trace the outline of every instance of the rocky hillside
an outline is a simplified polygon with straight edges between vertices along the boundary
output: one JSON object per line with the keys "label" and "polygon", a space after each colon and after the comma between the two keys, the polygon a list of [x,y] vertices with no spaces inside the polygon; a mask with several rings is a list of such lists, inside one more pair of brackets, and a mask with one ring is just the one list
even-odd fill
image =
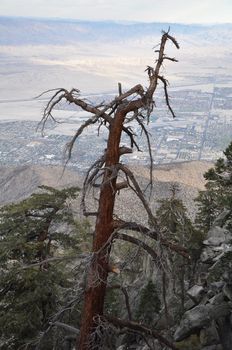
{"label": "rocky hillside", "polygon": [[[193,162],[172,163],[163,165],[155,166],[153,173],[153,180],[163,182],[177,182],[183,185],[194,188],[198,190],[203,190],[205,182],[203,176],[203,175],[209,168],[213,166],[213,163],[206,162],[202,161],[191,161]],[[149,177],[149,169],[145,167],[132,167],[134,173],[146,179],[150,178]]]}
{"label": "rocky hillside", "polygon": [[[52,167],[24,165],[17,167],[1,167],[0,170],[0,204],[2,205],[21,200],[29,195],[36,190],[39,185],[46,185],[58,188],[75,185],[82,186],[82,177],[76,172],[67,168],[63,174],[63,167]],[[193,199],[197,196],[199,190],[204,189],[204,181],[203,174],[213,164],[205,162],[186,162],[184,163],[179,163],[156,166],[153,173],[153,182],[154,180],[153,190],[150,199],[153,210],[157,208],[159,199],[165,198],[169,197],[171,183],[177,183],[179,188],[178,196],[182,199],[192,216],[195,212]],[[129,213],[132,219],[142,219],[144,214],[141,209],[141,205],[136,197],[129,189],[121,192],[117,198],[116,211],[120,216],[125,217]],[[132,168],[142,187],[145,188],[149,180],[149,169],[145,167],[137,167],[133,166]],[[91,195],[88,202],[93,202]]]}
{"label": "rocky hillside", "polygon": [[177,342],[178,349],[201,350],[230,350],[232,342],[232,316],[231,312],[232,294],[232,282],[231,284],[232,268],[231,264],[232,248],[231,244],[232,238],[232,234],[230,230],[226,229],[225,219],[229,212],[225,210],[215,221],[213,225],[207,234],[207,239],[203,242],[204,246],[198,265],[198,283],[191,288],[187,293],[190,302],[186,303],[186,311],[183,316],[182,319],[175,332],[174,338]]}
{"label": "rocky hillside", "polygon": [[[158,200],[170,197],[170,192],[171,184],[175,183],[178,187],[179,190],[176,197],[181,199],[187,208],[190,216],[195,216],[195,208],[194,199],[198,194],[199,190],[204,190],[205,180],[203,175],[209,168],[213,166],[213,163],[206,162],[200,161],[194,161],[192,162],[174,163],[170,164],[160,165],[155,167],[153,173],[153,190],[151,196],[149,197],[151,202],[151,206],[153,209],[155,211],[159,205]],[[150,172],[148,168],[144,167],[133,167],[132,169],[134,173],[139,180],[144,188],[149,180]]]}
{"label": "rocky hillside", "polygon": [[58,188],[74,185],[81,185],[81,181],[77,174],[67,169],[63,175],[63,167],[54,167],[23,165],[24,166],[10,167],[0,167],[0,205],[6,204],[24,199],[36,190],[38,186],[42,185],[46,185]]}

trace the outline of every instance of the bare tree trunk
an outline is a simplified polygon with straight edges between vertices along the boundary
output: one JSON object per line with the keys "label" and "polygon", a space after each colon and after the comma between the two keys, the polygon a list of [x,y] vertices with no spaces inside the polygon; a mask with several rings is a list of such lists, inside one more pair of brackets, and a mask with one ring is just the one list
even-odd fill
{"label": "bare tree trunk", "polygon": [[[100,193],[98,213],[95,230],[95,234],[93,244],[93,253],[97,253],[92,262],[89,273],[85,294],[85,301],[82,316],[82,320],[80,338],[77,345],[77,349],[81,350],[85,350],[89,349],[89,338],[94,329],[95,323],[94,316],[103,314],[104,301],[106,289],[108,273],[108,267],[110,252],[110,247],[107,243],[113,231],[113,214],[115,199],[117,176],[113,172],[113,168],[119,161],[119,148],[124,119],[126,114],[124,111],[119,109],[116,114],[110,129],[107,147],[105,165],[106,169]],[[95,345],[97,345],[97,339],[95,339]]]}
{"label": "bare tree trunk", "polygon": [[[97,322],[103,314],[103,309],[109,269],[109,260],[112,237],[115,227],[115,222],[113,222],[113,214],[115,201],[115,197],[117,190],[129,186],[129,179],[133,184],[135,192],[141,201],[147,212],[149,219],[152,219],[154,226],[156,226],[155,220],[142,192],[136,182],[131,171],[121,164],[119,164],[120,152],[120,141],[122,132],[129,137],[131,147],[130,152],[123,153],[131,153],[134,146],[138,150],[140,150],[136,141],[136,136],[130,126],[130,122],[134,120],[140,128],[146,135],[152,169],[152,159],[150,142],[148,133],[144,125],[144,121],[148,122],[154,106],[153,96],[159,82],[161,82],[164,88],[166,104],[173,117],[176,117],[170,105],[167,89],[168,82],[164,77],[160,75],[160,70],[165,60],[177,62],[176,59],[168,56],[164,53],[166,42],[171,41],[174,46],[179,50],[179,45],[175,38],[170,35],[168,31],[163,33],[159,47],[156,51],[159,55],[154,68],[149,66],[146,69],[148,75],[149,85],[145,90],[140,83],[123,94],[120,83],[119,85],[119,95],[108,104],[102,104],[98,106],[87,103],[86,100],[80,98],[80,91],[76,89],[67,90],[62,88],[56,89],[53,95],[48,102],[44,110],[43,117],[41,121],[42,131],[48,119],[55,120],[52,114],[54,108],[63,100],[68,102],[74,104],[92,115],[78,129],[72,139],[67,145],[68,159],[71,157],[72,149],[75,142],[85,129],[90,125],[98,123],[109,128],[109,133],[107,147],[106,151],[101,159],[94,163],[87,175],[84,183],[85,191],[98,178],[99,172],[103,170],[102,167],[105,163],[103,180],[100,191],[99,204],[95,229],[92,252],[92,260],[89,269],[85,293],[85,300],[82,315],[82,322],[79,341],[77,341],[76,348],[80,350],[87,350],[91,349],[90,340],[94,346],[94,349],[99,349],[99,335],[94,332],[99,325]],[[161,239],[162,244],[173,250],[185,255],[183,248]],[[125,177],[125,181],[117,186],[117,173],[120,169]],[[156,253],[143,242],[143,248],[156,259]],[[146,232],[151,234],[153,239],[157,239],[158,235],[152,233],[149,229],[145,228]],[[131,112],[134,114],[127,120],[128,124],[125,123],[125,117]],[[140,226],[132,223],[132,227],[140,231]],[[130,238],[130,242],[135,243],[139,240]],[[125,240],[125,235],[117,235],[119,237]]]}

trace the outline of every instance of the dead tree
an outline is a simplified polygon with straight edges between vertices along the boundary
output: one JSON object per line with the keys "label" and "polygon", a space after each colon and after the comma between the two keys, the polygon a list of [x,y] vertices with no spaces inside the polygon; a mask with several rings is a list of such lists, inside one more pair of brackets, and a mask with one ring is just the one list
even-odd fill
{"label": "dead tree", "polygon": [[[184,248],[162,239],[157,223],[149,207],[148,203],[133,174],[128,167],[120,163],[120,158],[123,154],[132,153],[134,148],[139,150],[139,146],[136,140],[136,136],[130,126],[130,121],[135,121],[146,135],[151,163],[151,171],[153,162],[151,151],[149,136],[145,126],[149,119],[154,107],[154,93],[159,83],[163,85],[167,107],[174,118],[175,116],[170,104],[167,89],[168,82],[159,72],[165,60],[176,62],[177,60],[166,55],[165,50],[166,44],[169,40],[179,50],[179,45],[174,37],[170,35],[169,31],[163,33],[158,50],[154,51],[159,54],[154,67],[149,66],[146,70],[148,75],[149,85],[145,90],[140,83],[124,93],[119,83],[119,95],[108,104],[104,103],[97,105],[92,104],[80,97],[80,91],[76,89],[69,91],[63,88],[56,90],[46,106],[41,123],[43,128],[49,118],[54,119],[52,112],[59,102],[64,101],[75,105],[93,115],[83,123],[67,146],[68,155],[70,159],[73,146],[76,140],[89,125],[97,123],[99,129],[103,126],[109,129],[107,146],[103,156],[93,164],[87,173],[84,183],[82,206],[84,215],[96,215],[96,222],[92,250],[92,259],[88,274],[85,292],[85,300],[82,315],[80,335],[77,345],[77,349],[86,350],[91,348],[90,341],[94,337],[94,348],[98,349],[98,341],[99,335],[95,330],[99,325],[97,320],[103,315],[104,302],[107,285],[107,279],[110,268],[109,261],[111,246],[114,240],[121,239],[141,246],[154,260],[158,257],[155,251],[140,240],[119,231],[124,230],[135,231],[160,242],[160,244],[179,253],[188,258],[188,254]],[[152,229],[132,222],[125,222],[113,216],[114,212],[115,197],[116,193],[126,187],[130,187],[138,196],[147,213]],[[100,189],[98,211],[94,213],[88,212],[85,205],[85,197],[89,186],[98,186]],[[121,134],[126,134],[130,142],[130,147],[120,146]],[[119,182],[119,174],[124,180]],[[130,327],[130,321],[125,326]]]}

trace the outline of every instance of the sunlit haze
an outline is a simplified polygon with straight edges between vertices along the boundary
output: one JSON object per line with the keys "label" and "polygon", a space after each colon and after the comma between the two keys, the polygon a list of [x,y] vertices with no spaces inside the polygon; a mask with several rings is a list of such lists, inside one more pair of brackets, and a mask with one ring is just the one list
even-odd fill
{"label": "sunlit haze", "polygon": [[65,0],[19,0],[1,0],[0,5],[0,15],[5,16],[46,17],[69,18],[88,20],[115,20],[128,21],[157,22],[201,23],[227,23],[231,22],[232,4],[231,0],[192,0],[188,1],[182,0],[152,0]]}

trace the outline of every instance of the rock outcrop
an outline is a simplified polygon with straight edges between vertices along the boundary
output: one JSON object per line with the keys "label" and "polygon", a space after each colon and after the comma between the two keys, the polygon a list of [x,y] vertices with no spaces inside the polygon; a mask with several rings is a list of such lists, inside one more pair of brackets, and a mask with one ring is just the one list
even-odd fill
{"label": "rock outcrop", "polygon": [[179,349],[198,350],[232,350],[232,234],[224,225],[227,213],[222,213],[208,233],[207,238],[204,242],[204,248],[201,257],[199,267],[199,276],[200,284],[192,287],[187,293],[195,305],[185,312],[180,323],[175,332],[174,338]]}

